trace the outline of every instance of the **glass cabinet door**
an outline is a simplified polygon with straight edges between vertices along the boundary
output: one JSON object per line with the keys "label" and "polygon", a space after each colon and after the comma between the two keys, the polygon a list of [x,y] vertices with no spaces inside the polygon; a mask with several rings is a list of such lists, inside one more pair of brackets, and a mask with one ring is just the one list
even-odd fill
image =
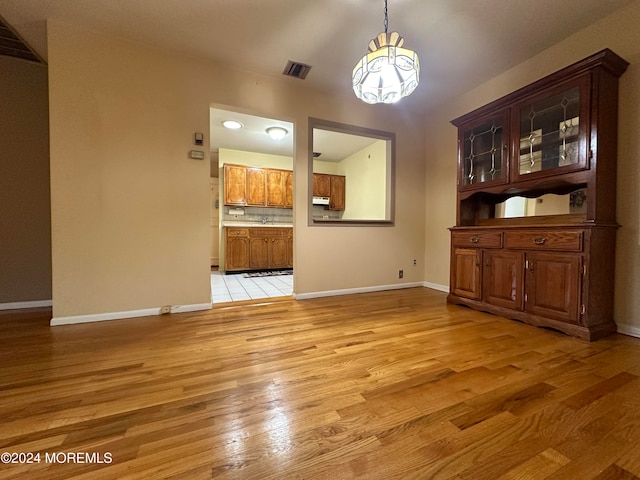
{"label": "glass cabinet door", "polygon": [[503,183],[507,181],[506,163],[507,159],[507,137],[505,129],[508,124],[508,115],[505,111],[503,114],[476,122],[471,126],[461,129],[459,135],[459,150],[460,174],[459,185],[463,188],[470,189],[493,184]]}
{"label": "glass cabinet door", "polygon": [[576,84],[574,81],[573,86],[563,88],[538,100],[523,103],[516,108],[514,122],[518,121],[519,147],[516,157],[515,175],[520,181],[533,176],[541,176],[560,173],[559,169],[563,171],[585,168],[586,164],[586,128],[588,124],[587,113],[584,106],[588,104],[588,90],[583,82]]}

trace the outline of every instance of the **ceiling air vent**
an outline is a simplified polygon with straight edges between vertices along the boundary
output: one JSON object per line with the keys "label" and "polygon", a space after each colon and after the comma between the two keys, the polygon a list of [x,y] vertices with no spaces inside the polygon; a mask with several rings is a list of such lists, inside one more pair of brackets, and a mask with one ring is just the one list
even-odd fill
{"label": "ceiling air vent", "polygon": [[300,79],[305,79],[311,68],[311,66],[302,63],[289,60],[284,70],[283,69],[283,74],[289,76],[294,77]]}

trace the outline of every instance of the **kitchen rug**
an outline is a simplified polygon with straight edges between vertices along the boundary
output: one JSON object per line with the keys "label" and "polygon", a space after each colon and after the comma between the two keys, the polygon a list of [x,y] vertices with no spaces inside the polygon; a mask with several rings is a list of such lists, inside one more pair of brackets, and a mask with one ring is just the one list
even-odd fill
{"label": "kitchen rug", "polygon": [[270,271],[265,271],[251,272],[243,273],[242,275],[244,278],[259,277],[273,276],[292,275],[294,270],[272,270]]}

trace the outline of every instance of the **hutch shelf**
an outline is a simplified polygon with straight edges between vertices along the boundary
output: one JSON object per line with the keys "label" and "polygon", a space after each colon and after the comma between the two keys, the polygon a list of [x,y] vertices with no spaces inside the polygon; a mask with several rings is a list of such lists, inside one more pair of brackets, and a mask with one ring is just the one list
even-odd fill
{"label": "hutch shelf", "polygon": [[614,332],[613,299],[615,240],[617,226],[615,214],[617,133],[618,80],[629,64],[610,50],[605,49],[563,69],[452,121],[458,129],[458,179],[456,225],[451,228],[451,266],[449,302],[519,320],[532,325],[549,327],[591,341]]}

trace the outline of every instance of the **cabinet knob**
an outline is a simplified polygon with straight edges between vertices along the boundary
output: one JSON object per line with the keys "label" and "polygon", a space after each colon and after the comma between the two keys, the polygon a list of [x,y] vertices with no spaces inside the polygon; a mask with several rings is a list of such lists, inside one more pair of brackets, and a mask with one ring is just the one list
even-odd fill
{"label": "cabinet knob", "polygon": [[470,242],[475,244],[479,242],[479,238],[478,236],[474,236],[470,238]]}
{"label": "cabinet knob", "polygon": [[546,242],[546,238],[544,237],[536,237],[533,239],[533,243],[537,245],[542,245]]}

